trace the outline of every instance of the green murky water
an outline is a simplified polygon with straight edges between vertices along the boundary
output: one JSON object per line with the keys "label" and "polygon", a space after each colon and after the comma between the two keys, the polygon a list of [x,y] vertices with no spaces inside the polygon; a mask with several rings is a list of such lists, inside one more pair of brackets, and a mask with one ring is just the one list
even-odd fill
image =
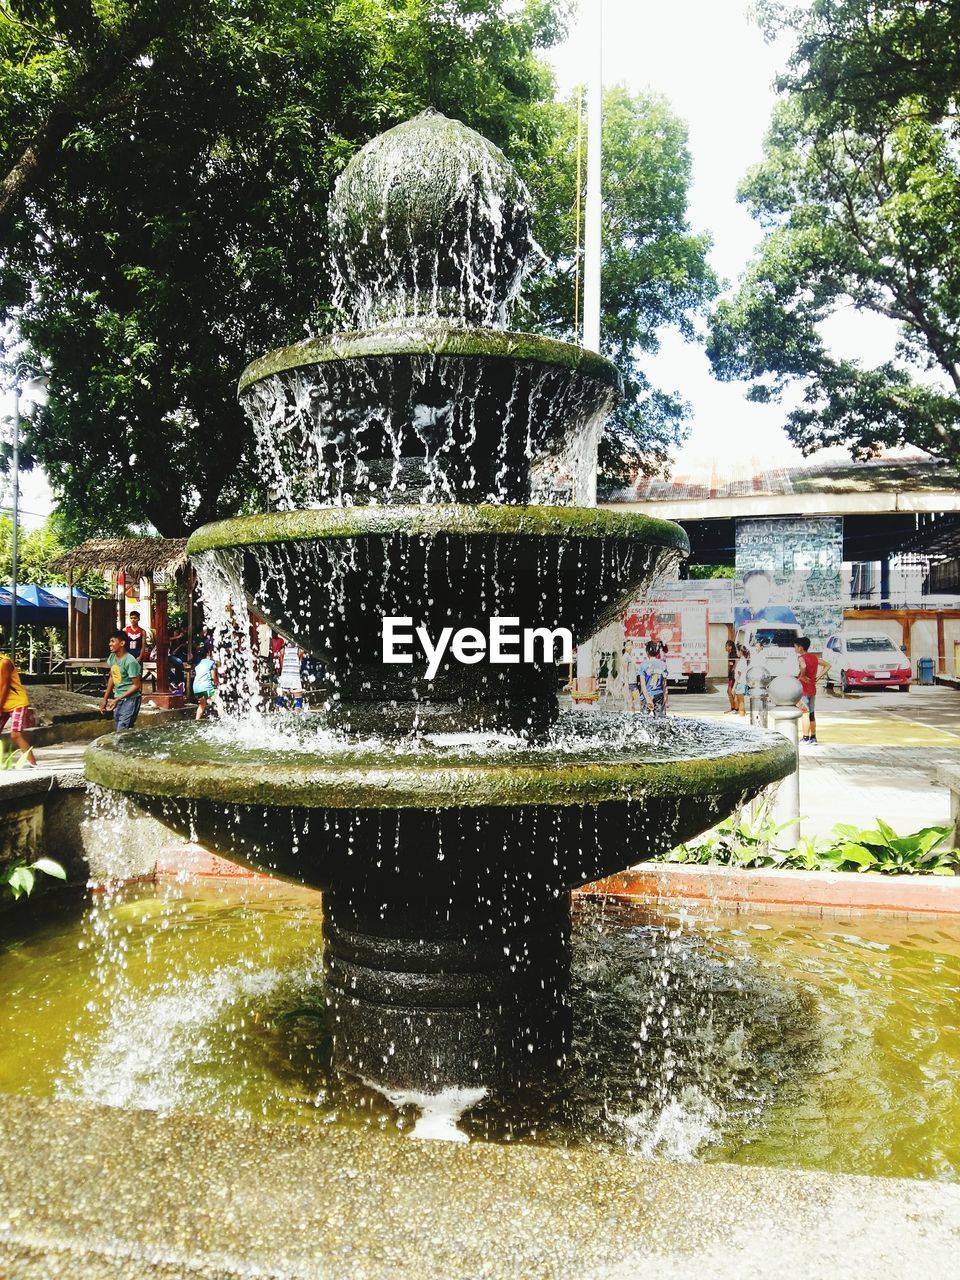
{"label": "green murky water", "polygon": [[[488,1097],[464,1117],[460,1126],[475,1139],[600,1145],[662,1156],[960,1181],[960,922],[701,913],[670,917],[608,902],[578,904],[575,911],[573,1006],[576,1043],[562,1074],[521,1095]],[[53,1095],[125,1106],[409,1131],[416,1117],[357,1081],[338,1078],[327,1069],[329,1043],[319,950],[320,898],[313,893],[262,880],[138,887],[119,896],[66,906],[45,923],[29,908],[4,915],[0,957],[0,1091]]]}

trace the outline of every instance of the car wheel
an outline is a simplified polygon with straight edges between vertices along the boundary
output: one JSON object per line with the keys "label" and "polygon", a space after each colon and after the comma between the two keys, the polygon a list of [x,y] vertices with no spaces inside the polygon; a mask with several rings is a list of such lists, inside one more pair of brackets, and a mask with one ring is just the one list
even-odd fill
{"label": "car wheel", "polygon": [[841,689],[843,694],[848,694],[853,690],[848,680],[845,672],[841,672],[840,677]]}
{"label": "car wheel", "polygon": [[908,683],[906,684],[900,684],[898,687],[901,693],[910,693],[910,684]]}

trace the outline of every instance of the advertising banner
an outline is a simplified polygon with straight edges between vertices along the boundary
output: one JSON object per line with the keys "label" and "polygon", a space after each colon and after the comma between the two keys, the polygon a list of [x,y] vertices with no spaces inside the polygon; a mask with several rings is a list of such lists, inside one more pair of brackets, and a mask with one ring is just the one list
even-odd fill
{"label": "advertising banner", "polygon": [[705,599],[642,600],[631,606],[626,615],[624,625],[625,640],[630,643],[636,660],[643,661],[645,643],[649,640],[659,641],[667,647],[664,656],[671,680],[706,673],[708,668],[708,605]]}
{"label": "advertising banner", "polygon": [[736,567],[734,623],[737,629],[754,621],[798,627],[798,633],[810,636],[812,649],[819,652],[828,636],[841,629],[843,612],[841,588],[843,529],[841,517],[798,517],[778,519],[738,519],[736,530]]}

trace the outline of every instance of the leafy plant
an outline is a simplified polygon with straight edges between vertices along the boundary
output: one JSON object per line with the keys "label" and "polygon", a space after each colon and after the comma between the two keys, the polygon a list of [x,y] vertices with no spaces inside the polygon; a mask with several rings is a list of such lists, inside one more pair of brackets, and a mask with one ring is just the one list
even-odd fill
{"label": "leafy plant", "polygon": [[24,755],[2,741],[0,741],[0,770],[4,770],[17,769],[25,767],[26,759]]}
{"label": "leafy plant", "polygon": [[40,858],[29,864],[25,859],[18,858],[0,868],[0,887],[6,888],[15,900],[30,895],[35,885],[37,872],[66,881],[66,871],[60,863],[48,858]]}
{"label": "leafy plant", "polygon": [[794,849],[784,850],[775,847],[775,837],[787,824],[777,824],[764,808],[752,821],[742,816],[736,816],[721,823],[698,844],[684,844],[664,855],[663,861],[701,865],[723,865],[744,868],[777,868],[795,870],[951,875],[960,875],[960,850],[947,844],[953,826],[930,826],[901,837],[887,824],[878,818],[873,828],[860,829],[851,824],[836,823],[827,839],[802,838]]}

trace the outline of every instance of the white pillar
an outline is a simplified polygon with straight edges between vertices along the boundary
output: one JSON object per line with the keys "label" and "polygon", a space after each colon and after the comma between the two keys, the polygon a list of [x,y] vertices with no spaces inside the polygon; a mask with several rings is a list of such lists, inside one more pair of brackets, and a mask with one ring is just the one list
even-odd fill
{"label": "white pillar", "polygon": [[775,801],[774,818],[777,826],[782,827],[775,840],[779,849],[793,849],[800,839],[800,789],[798,723],[803,714],[797,703],[802,695],[802,687],[799,680],[793,676],[782,675],[774,678],[770,684],[768,692],[770,726],[783,734],[792,744],[796,759],[794,772],[779,783]]}

